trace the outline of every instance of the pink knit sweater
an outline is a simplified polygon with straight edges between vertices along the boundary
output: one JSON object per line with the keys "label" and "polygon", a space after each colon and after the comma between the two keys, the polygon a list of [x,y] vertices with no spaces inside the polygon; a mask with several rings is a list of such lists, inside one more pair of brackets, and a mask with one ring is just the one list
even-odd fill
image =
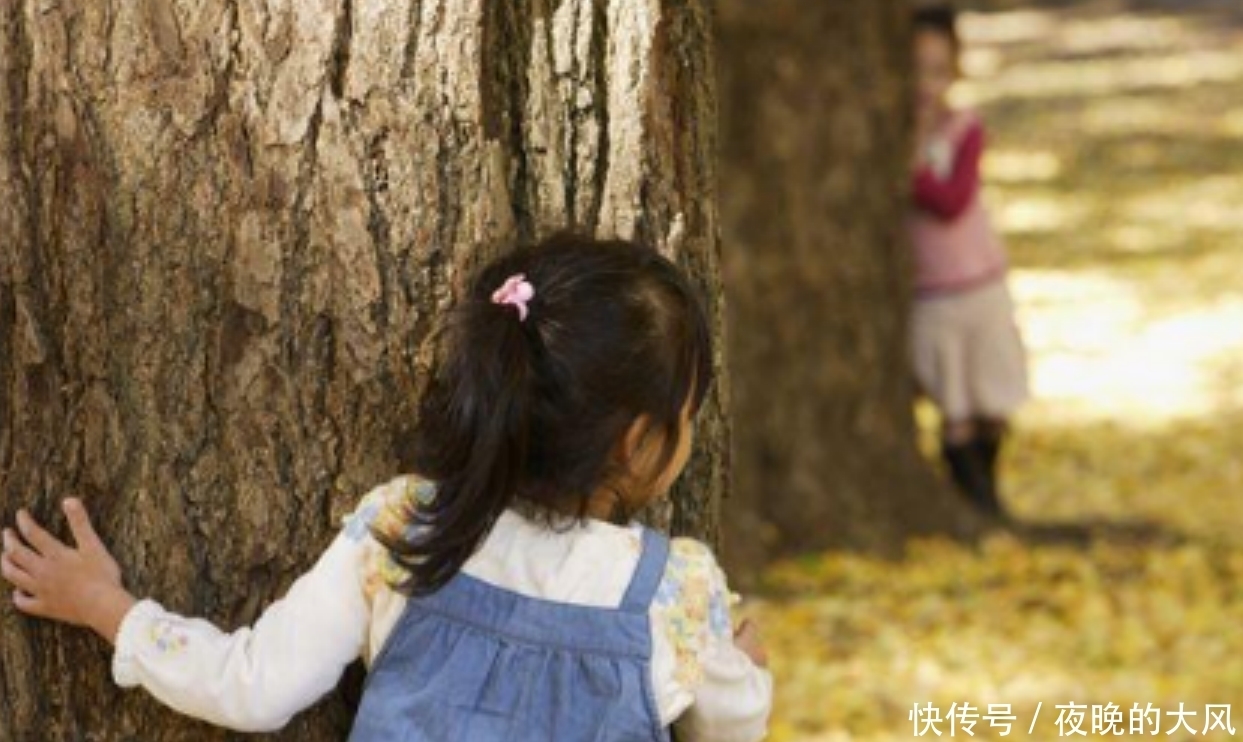
{"label": "pink knit sweater", "polygon": [[909,221],[915,256],[915,282],[917,295],[926,296],[962,291],[1003,276],[1006,270],[1006,259],[1002,243],[994,229],[980,197],[980,163],[984,142],[984,131],[980,119],[971,111],[954,112],[934,135],[913,179],[913,204]]}

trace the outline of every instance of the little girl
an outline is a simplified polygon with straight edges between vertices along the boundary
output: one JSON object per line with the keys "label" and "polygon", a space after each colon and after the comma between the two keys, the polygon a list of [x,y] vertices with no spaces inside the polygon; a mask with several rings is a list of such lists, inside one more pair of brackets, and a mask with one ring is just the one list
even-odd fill
{"label": "little girl", "polygon": [[943,421],[943,455],[955,484],[987,515],[1004,516],[998,497],[996,478],[998,456],[1008,419],[1028,396],[1026,361],[1006,280],[1007,263],[1002,243],[992,227],[980,196],[980,163],[984,140],[983,126],[974,112],[951,110],[946,97],[958,74],[959,43],[953,9],[945,6],[919,8],[914,15],[914,53],[917,70],[917,150],[910,221],[915,256],[916,290],[912,322],[914,368],[919,385],[939,408]]}
{"label": "little girl", "polygon": [[732,628],[726,582],[709,548],[694,540],[668,539],[630,520],[631,515],[667,492],[689,458],[692,420],[712,383],[710,329],[687,281],[671,262],[643,246],[562,236],[506,254],[482,270],[448,322],[447,356],[423,400],[413,439],[416,475],[399,477],[367,494],[320,560],[252,626],[227,635],[206,621],[181,617],[123,590],[120,569],[94,531],[81,501],[63,504],[77,548],[59,542],[23,511],[3,534],[2,576],[15,586],[14,603],[24,613],[89,627],[114,644],[112,675],[121,687],[140,685],[173,709],[238,730],[275,730],[333,688],[347,665],[360,655],[370,667],[351,741],[667,740],[674,725],[681,740],[759,740],[765,735],[773,683],[754,627]]}

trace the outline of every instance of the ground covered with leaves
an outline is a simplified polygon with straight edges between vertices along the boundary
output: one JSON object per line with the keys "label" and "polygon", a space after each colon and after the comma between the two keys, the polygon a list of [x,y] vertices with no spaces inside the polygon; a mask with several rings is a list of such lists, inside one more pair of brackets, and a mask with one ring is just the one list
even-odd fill
{"label": "ground covered with leaves", "polygon": [[[1123,736],[1184,740],[1243,738],[1243,409],[1243,13],[1236,2],[1060,3],[1047,9],[1019,5],[967,17],[964,102],[981,108],[989,125],[988,198],[1013,256],[1012,285],[1030,352],[1036,401],[1024,412],[1006,462],[1006,502],[1022,528],[995,533],[978,546],[931,539],[911,543],[898,562],[834,552],[778,565],[767,573],[765,597],[749,607],[763,622],[779,687],[774,740],[894,740],[915,738],[914,703],[940,711],[940,737],[973,738],[948,722],[951,704],[970,704],[982,718],[993,704],[1010,704],[1011,733],[982,719],[973,727],[974,739],[1055,739],[1072,733],[1077,717],[1087,738],[1115,737],[1093,732],[1093,707],[1116,712]],[[1233,734],[1213,726],[1207,704],[1229,704]],[[1148,717],[1132,732],[1132,705],[1161,714]],[[928,433],[936,424],[928,410],[920,411]]]}

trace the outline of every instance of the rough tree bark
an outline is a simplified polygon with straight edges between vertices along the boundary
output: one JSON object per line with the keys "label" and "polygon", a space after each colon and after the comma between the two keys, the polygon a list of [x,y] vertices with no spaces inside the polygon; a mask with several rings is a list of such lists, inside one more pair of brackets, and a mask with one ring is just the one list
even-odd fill
{"label": "rough tree bark", "polygon": [[[722,317],[715,195],[715,104],[708,14],[703,0],[72,0],[0,2],[0,518],[9,523],[20,504],[55,522],[55,502],[69,492],[84,495],[137,591],[229,627],[248,623],[314,560],[358,495],[403,469],[403,441],[434,354],[428,329],[454,297],[460,277],[506,244],[563,226],[647,240],[688,267],[705,296],[719,332]],[[106,647],[88,634],[23,619],[4,602],[0,610],[0,740],[219,740],[233,737],[164,711],[142,693],[120,693],[109,684]],[[697,453],[663,520],[677,531],[715,539],[718,502],[728,481],[725,383],[720,384],[699,422]],[[274,739],[341,739],[350,713],[338,693]]]}
{"label": "rough tree bark", "polygon": [[941,529],[964,534],[979,524],[938,481],[916,451],[907,356],[907,251],[902,227],[907,195],[909,50],[906,0],[807,3],[796,0],[719,0],[722,131],[721,202],[729,315],[736,463],[733,497],[727,509],[726,545],[731,567],[746,571],[774,555],[835,546],[891,550],[910,534]]}

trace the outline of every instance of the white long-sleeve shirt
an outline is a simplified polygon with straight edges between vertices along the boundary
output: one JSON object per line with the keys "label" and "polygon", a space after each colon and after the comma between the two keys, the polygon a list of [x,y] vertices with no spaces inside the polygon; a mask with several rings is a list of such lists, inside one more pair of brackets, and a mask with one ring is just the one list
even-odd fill
{"label": "white long-sleeve shirt", "polygon": [[[207,621],[175,615],[149,599],[138,602],[124,618],[118,633],[112,668],[114,680],[123,687],[141,686],[172,709],[222,726],[245,731],[275,730],[335,687],[346,666],[361,656],[369,666],[405,608],[406,597],[392,587],[407,574],[371,534],[370,527],[403,529],[405,512],[428,494],[427,485],[412,477],[400,477],[369,492],[313,568],[297,580],[284,597],[271,605],[253,626],[226,634]],[[681,739],[702,742],[748,742],[764,738],[772,699],[772,677],[733,645],[727,583],[710,550],[696,540],[673,538],[665,576],[650,611],[653,641],[652,685],[662,723],[677,725]],[[509,509],[462,569],[473,577],[528,596],[585,606],[618,607],[636,566],[641,548],[641,530],[592,520],[570,529],[549,529]]]}

